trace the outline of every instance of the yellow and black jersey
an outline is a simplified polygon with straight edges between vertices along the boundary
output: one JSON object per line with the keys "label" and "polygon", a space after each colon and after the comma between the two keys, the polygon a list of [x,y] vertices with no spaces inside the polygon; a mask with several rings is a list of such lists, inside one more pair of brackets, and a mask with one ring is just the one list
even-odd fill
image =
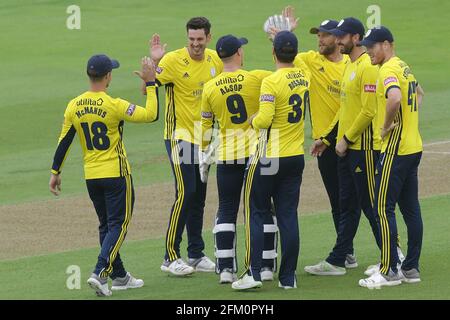
{"label": "yellow and black jersey", "polygon": [[407,155],[423,151],[422,140],[419,131],[419,126],[418,105],[416,91],[418,83],[409,66],[398,57],[393,57],[382,65],[379,71],[377,87],[378,113],[378,121],[381,127],[383,126],[386,112],[386,102],[388,91],[393,88],[397,88],[401,90],[402,99],[400,108],[393,121],[399,124],[384,138],[382,144],[382,151],[390,154]]}
{"label": "yellow and black jersey", "polygon": [[155,85],[154,83],[147,86],[146,108],[132,104],[125,100],[111,97],[106,92],[96,92],[88,91],[70,101],[65,111],[63,125],[52,167],[52,173],[56,174],[60,173],[76,132],[79,137],[84,157],[84,170],[86,179],[108,178],[128,176],[131,172],[122,138],[124,121],[137,122],[152,122],[158,118],[158,106]]}
{"label": "yellow and black jersey", "polygon": [[259,102],[261,83],[263,79],[272,73],[271,71],[259,70],[247,71],[242,69],[232,72],[224,72],[215,78],[206,83],[204,87],[201,109],[202,123],[202,149],[206,148],[210,142],[211,138],[211,129],[215,120],[218,124],[219,130],[218,138],[220,143],[217,150],[218,160],[225,161],[247,158],[250,154],[250,148],[257,140],[255,131],[251,127],[248,121],[249,117],[257,113],[259,106]]}
{"label": "yellow and black jersey", "polygon": [[[338,120],[337,142],[344,137],[349,143],[349,149],[356,150],[380,150],[381,144],[380,131],[376,114],[377,110],[376,91],[376,84],[379,68],[371,64],[370,58],[367,53],[364,53],[353,62],[349,62],[346,66],[342,80],[340,103],[340,108],[335,121]],[[335,124],[330,125],[329,130],[336,127]]]}
{"label": "yellow and black jersey", "polygon": [[295,67],[301,67],[301,60],[306,65],[310,73],[310,113],[312,129],[312,135],[313,139],[318,139],[326,133],[326,131],[335,118],[340,106],[340,96],[341,82],[346,65],[350,62],[348,55],[343,55],[341,61],[337,62],[333,62],[329,60],[323,55],[316,51],[311,51],[299,53],[294,61]]}
{"label": "yellow and black jersey", "polygon": [[309,104],[309,79],[306,72],[302,69],[293,67],[295,68],[282,68],[264,79],[261,86],[260,108],[252,123],[255,129],[268,129],[268,138],[265,156],[270,158],[295,156],[304,154],[304,121],[305,109]]}
{"label": "yellow and black jersey", "polygon": [[157,83],[166,85],[166,98],[165,121],[164,139],[168,139],[183,140],[192,143],[196,143],[194,134],[200,134],[196,130],[200,131],[200,126],[196,129],[195,125],[200,123],[200,113],[202,92],[204,84],[222,72],[223,68],[223,64],[215,51],[210,49],[205,50],[204,60],[200,61],[193,60],[190,56],[187,47],[167,53],[161,60],[157,68]]}

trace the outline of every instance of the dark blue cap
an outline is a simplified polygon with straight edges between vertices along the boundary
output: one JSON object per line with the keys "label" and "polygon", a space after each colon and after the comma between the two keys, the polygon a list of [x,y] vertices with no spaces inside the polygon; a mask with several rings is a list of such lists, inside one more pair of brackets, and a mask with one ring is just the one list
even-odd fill
{"label": "dark blue cap", "polygon": [[99,55],[95,55],[90,58],[87,64],[87,73],[92,76],[99,77],[103,76],[112,71],[112,69],[118,68],[120,65],[118,61],[113,59],[111,59],[107,56],[103,54],[97,54]]}
{"label": "dark blue cap", "polygon": [[379,26],[369,30],[367,32],[365,35],[363,40],[359,42],[358,46],[370,46],[378,42],[382,42],[387,41],[391,43],[394,41],[393,35],[392,34],[389,29],[383,26]]}
{"label": "dark blue cap", "polygon": [[329,31],[331,33],[335,35],[336,36],[343,36],[347,34],[358,34],[362,37],[364,36],[365,30],[364,26],[361,21],[357,19],[352,17],[348,17],[341,20],[338,24],[336,28]]}
{"label": "dark blue cap", "polygon": [[276,54],[297,54],[298,52],[298,42],[297,38],[294,33],[293,33],[289,31],[282,31],[278,33],[277,33],[274,39],[273,44],[274,49]]}
{"label": "dark blue cap", "polygon": [[311,28],[310,31],[311,34],[316,34],[319,32],[323,32],[330,33],[330,30],[332,30],[336,28],[338,24],[338,21],[334,20],[324,20],[320,25],[320,26],[316,28],[316,27]]}
{"label": "dark blue cap", "polygon": [[241,46],[247,44],[248,40],[245,38],[238,38],[230,34],[229,35],[221,36],[223,37],[219,38],[216,44],[216,49],[217,53],[220,58],[225,58],[230,57],[236,53]]}

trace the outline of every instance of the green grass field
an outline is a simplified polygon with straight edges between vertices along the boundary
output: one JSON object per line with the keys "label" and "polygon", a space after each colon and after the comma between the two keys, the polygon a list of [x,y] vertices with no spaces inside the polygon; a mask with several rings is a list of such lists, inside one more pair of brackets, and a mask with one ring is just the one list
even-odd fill
{"label": "green grass field", "polygon": [[[245,48],[247,69],[261,68],[273,69],[270,44],[262,30],[263,21],[289,4],[294,5],[300,18],[300,26],[296,33],[299,37],[301,50],[316,49],[316,38],[308,33],[309,28],[328,18],[359,17],[364,23],[368,16],[366,9],[374,1],[359,0],[313,1],[275,1],[261,0],[214,2],[204,0],[151,2],[142,0],[120,1],[116,0],[76,1],[81,9],[81,30],[66,29],[67,8],[74,1],[31,1],[19,0],[12,2],[0,1],[0,19],[2,24],[0,57],[3,62],[0,77],[1,123],[0,146],[0,212],[2,205],[28,203],[52,198],[48,188],[49,170],[63,118],[64,110],[69,100],[87,89],[85,66],[87,59],[94,53],[105,53],[121,61],[121,68],[115,71],[109,93],[137,103],[145,103],[139,91],[140,81],[131,73],[139,67],[140,58],[148,53],[148,40],[154,32],[160,33],[163,42],[169,43],[168,51],[185,45],[185,23],[190,17],[201,15],[209,17],[213,25],[213,40],[209,47],[214,48],[216,38],[229,33],[248,38],[250,42]],[[276,283],[267,285],[258,293],[234,293],[229,286],[219,286],[214,275],[195,275],[190,279],[175,279],[159,272],[163,240],[149,240],[125,243],[122,251],[129,269],[146,280],[146,288],[137,291],[119,293],[113,298],[126,299],[450,299],[450,289],[440,284],[450,282],[445,270],[450,257],[447,213],[450,209],[450,194],[423,199],[422,206],[425,230],[422,264],[423,284],[370,291],[356,286],[364,267],[377,261],[377,252],[364,217],[355,243],[361,266],[344,277],[331,279],[310,277],[303,272],[303,266],[324,258],[331,248],[334,239],[330,215],[322,213],[301,216],[301,253],[299,265],[299,290],[285,292],[274,288]],[[450,25],[442,22],[441,16],[450,11],[450,2],[436,0],[400,2],[380,0],[382,24],[392,29],[396,42],[397,54],[409,63],[426,93],[421,115],[421,132],[425,142],[450,140],[450,110],[448,106],[450,95],[447,78],[450,71],[447,46],[444,39],[450,34]],[[96,247],[77,251],[23,258],[11,261],[0,261],[0,273],[10,279],[0,287],[0,299],[90,299],[94,296],[85,283],[98,253]],[[124,137],[136,187],[172,181],[162,139],[163,121],[148,125],[126,124]],[[86,193],[79,142],[75,141],[64,169],[62,198]],[[82,290],[68,290],[65,286],[67,265],[80,265],[82,272]],[[208,253],[213,256],[211,232],[206,233]],[[400,229],[405,240],[404,229]]]}
{"label": "green grass field", "polygon": [[[245,299],[428,299],[448,299],[450,295],[450,288],[442,284],[448,283],[447,265],[448,259],[448,244],[447,225],[442,223],[448,213],[440,209],[450,207],[450,196],[440,196],[422,201],[422,206],[425,229],[422,263],[422,283],[375,290],[368,290],[358,286],[358,280],[362,277],[366,266],[375,262],[378,258],[376,246],[366,220],[362,219],[355,242],[355,248],[360,266],[349,271],[347,275],[340,277],[317,277],[306,274],[303,270],[304,265],[315,263],[320,259],[327,255],[334,241],[332,224],[329,214],[318,214],[302,216],[300,220],[301,234],[301,250],[298,274],[298,290],[285,291],[277,288],[277,281],[265,283],[261,290],[245,292],[236,292],[228,285],[219,285],[217,276],[213,274],[198,273],[189,278],[175,278],[159,271],[161,261],[160,252],[164,245],[163,239],[127,242],[120,251],[128,269],[145,280],[145,287],[139,290],[114,293],[111,299],[175,299],[179,300],[198,299],[228,299],[232,300]],[[17,260],[0,262],[0,274],[10,275],[19,274],[13,281],[4,282],[0,288],[0,299],[89,299],[93,297],[93,292],[85,282],[91,272],[92,265],[98,254],[96,247],[71,252],[25,258]],[[81,290],[66,289],[66,268],[71,265],[79,265],[81,270]],[[212,255],[213,242],[211,230],[205,234],[207,253]],[[406,240],[404,224],[399,222],[401,237]],[[239,239],[243,240],[243,227],[239,231]]]}

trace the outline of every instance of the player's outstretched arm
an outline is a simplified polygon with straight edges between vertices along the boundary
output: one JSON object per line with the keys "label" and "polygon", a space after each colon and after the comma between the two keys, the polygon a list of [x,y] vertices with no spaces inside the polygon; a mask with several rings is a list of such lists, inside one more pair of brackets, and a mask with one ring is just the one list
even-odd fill
{"label": "player's outstretched arm", "polygon": [[144,57],[141,61],[141,71],[133,71],[145,83],[146,97],[146,104],[145,108],[132,104],[124,100],[121,100],[121,116],[124,120],[132,122],[152,122],[158,119],[158,104],[155,79],[156,79],[155,65],[150,57]]}

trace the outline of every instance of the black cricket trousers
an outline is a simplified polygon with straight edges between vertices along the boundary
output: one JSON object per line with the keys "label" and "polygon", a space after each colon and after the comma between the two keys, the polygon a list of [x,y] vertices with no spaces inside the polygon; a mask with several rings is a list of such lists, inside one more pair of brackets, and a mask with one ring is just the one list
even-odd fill
{"label": "black cricket trousers", "polygon": [[185,225],[187,230],[188,248],[187,246],[188,258],[195,259],[203,257],[204,243],[202,236],[203,218],[207,186],[200,178],[198,159],[198,145],[193,144],[182,140],[165,140],[165,144],[175,181],[175,200],[171,210],[167,233],[166,234],[166,248],[165,259],[171,261],[181,258],[180,251],[180,244],[182,240],[182,235]]}
{"label": "black cricket trousers", "polygon": [[89,195],[94,205],[99,221],[99,237],[101,249],[94,272],[101,277],[109,277],[113,278],[126,276],[126,272],[119,253],[119,250],[125,238],[132,215],[135,197],[132,179],[131,175],[122,177],[110,178],[90,179],[86,180],[87,187]]}
{"label": "black cricket trousers", "polygon": [[296,270],[299,253],[300,240],[297,209],[299,203],[300,189],[304,164],[304,155],[290,157],[250,159],[246,175],[244,197],[244,207],[246,219],[246,256],[245,263],[247,269],[256,281],[261,281],[260,272],[262,265],[262,256],[264,240],[264,221],[266,216],[271,215],[271,198],[273,201],[280,235],[281,253],[281,259],[279,271],[279,281],[284,286],[293,286],[296,282]]}

